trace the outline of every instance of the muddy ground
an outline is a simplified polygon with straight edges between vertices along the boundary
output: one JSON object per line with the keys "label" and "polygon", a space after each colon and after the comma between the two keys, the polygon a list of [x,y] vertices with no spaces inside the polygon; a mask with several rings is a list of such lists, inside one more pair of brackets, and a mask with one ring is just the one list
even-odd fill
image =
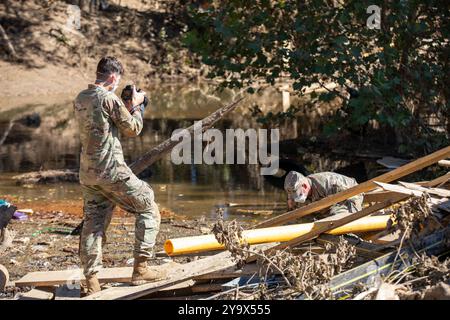
{"label": "muddy ground", "polygon": [[[69,234],[81,221],[81,216],[69,214],[59,211],[36,211],[23,221],[12,220],[8,226],[8,230],[14,234],[13,246],[0,255],[0,263],[6,267],[10,274],[10,281],[14,282],[31,271],[48,271],[80,268],[80,262],[78,254],[79,236]],[[206,234],[211,232],[212,224],[216,221],[201,218],[197,219],[184,219],[170,211],[162,208],[161,213],[162,218],[160,230],[157,239],[156,256],[152,263],[156,265],[173,261],[181,263],[185,263],[199,258],[192,256],[169,257],[163,253],[163,242],[169,238]],[[107,233],[107,242],[103,249],[103,259],[104,267],[118,267],[133,266],[132,253],[134,241],[134,216],[123,212],[116,212]],[[6,292],[0,294],[0,298],[12,298],[16,293],[30,290],[32,288],[15,288],[9,287]]]}

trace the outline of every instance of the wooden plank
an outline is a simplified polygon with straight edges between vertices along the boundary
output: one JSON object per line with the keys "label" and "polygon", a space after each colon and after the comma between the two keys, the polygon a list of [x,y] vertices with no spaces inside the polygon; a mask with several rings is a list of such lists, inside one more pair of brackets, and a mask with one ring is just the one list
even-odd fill
{"label": "wooden plank", "polygon": [[9,273],[7,269],[7,268],[0,264],[0,292],[3,292],[5,289],[9,281]]}
{"label": "wooden plank", "polygon": [[450,181],[450,172],[447,172],[447,173],[433,180],[425,182],[417,183],[418,184],[425,187],[430,187],[439,186],[446,183],[449,179]]}
{"label": "wooden plank", "polygon": [[229,252],[222,252],[220,254],[191,262],[183,265],[171,270],[167,279],[134,287],[113,287],[83,298],[83,300],[111,300],[120,299],[129,300],[136,299],[161,290],[168,287],[191,279],[196,275],[202,274],[213,271],[217,271],[234,265]]}
{"label": "wooden plank", "polygon": [[257,228],[269,227],[284,224],[302,217],[316,212],[354,196],[372,190],[377,187],[375,181],[383,182],[387,183],[395,180],[417,171],[448,157],[450,157],[450,146],[448,146],[431,154],[411,162],[403,166],[353,187],[317,201],[305,206],[288,212],[267,220],[256,225]]}
{"label": "wooden plank", "polygon": [[[178,140],[173,140],[172,137],[166,140],[143,155],[133,162],[129,167],[136,175],[140,173],[172,150],[179,142]],[[202,127],[201,128],[202,134],[206,130],[212,127],[215,123],[221,119],[227,114],[236,109],[239,104],[246,97],[240,97],[235,100],[229,104],[220,108],[201,120]],[[195,125],[192,125],[186,129],[191,136],[194,133]]]}
{"label": "wooden plank", "polygon": [[[67,284],[73,282],[84,282],[85,280],[81,269],[70,269],[68,270],[55,271],[33,272],[29,273],[15,282],[16,287],[33,286],[47,286]],[[98,278],[101,283],[114,282],[130,282],[133,268],[131,267],[123,267],[119,268],[105,268],[100,270],[98,274]]]}
{"label": "wooden plank", "polygon": [[450,190],[448,190],[440,188],[426,188],[422,186],[412,183],[403,182],[399,182],[401,185],[409,189],[425,192],[442,197],[450,197]]}
{"label": "wooden plank", "polygon": [[426,237],[414,244],[414,248],[408,247],[401,250],[400,257],[396,251],[390,253],[371,261],[335,276],[331,279],[330,284],[331,289],[336,298],[345,298],[346,292],[350,292],[353,286],[364,284],[370,287],[383,276],[387,275],[393,270],[401,271],[410,265],[413,257],[417,255],[417,252],[424,252],[430,255],[438,255],[447,251],[448,253],[448,246],[446,243],[446,235],[450,231],[450,227],[436,232]]}
{"label": "wooden plank", "polygon": [[438,165],[445,167],[450,167],[450,160],[440,160],[439,162],[438,160]]}
{"label": "wooden plank", "polygon": [[[83,300],[113,300],[117,299],[130,300],[139,298],[162,289],[176,284],[208,273],[215,272],[232,267],[236,264],[231,257],[230,252],[226,251],[219,254],[174,267],[170,272],[168,278],[163,280],[134,287],[113,287],[83,298]],[[264,249],[269,248],[274,245],[266,245],[258,245],[254,247]]]}
{"label": "wooden plank", "polygon": [[194,277],[194,280],[214,280],[234,278],[244,275],[251,275],[258,272],[259,268],[256,264],[247,264],[241,269],[236,270],[235,266],[230,267],[219,271],[208,273]]}
{"label": "wooden plank", "polygon": [[385,190],[395,192],[399,194],[403,194],[413,196],[422,196],[423,192],[407,188],[400,185],[396,185],[378,182],[376,181],[374,182]]}
{"label": "wooden plank", "polygon": [[[387,191],[383,191],[382,189],[378,188],[370,192],[364,194],[364,200],[363,198],[364,203],[382,202],[395,195],[396,194],[395,192]],[[443,175],[430,181],[420,182],[413,183],[416,185],[424,187],[428,187],[437,186],[449,180],[450,180],[450,172]]]}
{"label": "wooden plank", "polygon": [[[289,241],[282,243],[266,251],[271,251],[283,249],[289,246],[292,247],[314,238],[320,234],[341,226],[389,206],[397,202],[407,199],[411,195],[421,194],[420,191],[411,190],[400,186],[381,183],[375,181],[373,182],[384,188],[391,188],[392,185],[394,190],[387,190],[390,191],[398,192],[400,188],[402,192],[407,192],[406,194],[399,193],[397,198],[393,198],[381,203],[378,203],[372,206],[367,207],[360,211],[355,213],[335,216],[328,217],[319,221],[315,222],[315,225],[309,233]],[[430,186],[432,187],[434,183],[440,183],[436,178]],[[255,260],[255,257],[250,257],[249,261]]]}
{"label": "wooden plank", "polygon": [[386,168],[393,169],[397,168],[406,164],[410,162],[410,160],[403,159],[387,156],[377,160],[376,162],[381,165],[385,166]]}
{"label": "wooden plank", "polygon": [[[384,254],[380,252],[380,246],[369,242],[359,240],[354,237],[344,236],[344,238],[349,244],[354,246],[356,251],[357,255],[364,256],[370,258],[376,258]],[[315,240],[320,244],[330,243],[334,244],[338,243],[340,237],[338,236],[327,234],[322,234]]]}
{"label": "wooden plank", "polygon": [[[324,219],[314,222],[314,226],[310,232],[294,239],[277,245],[267,250],[269,252],[295,246],[312,239],[323,233],[335,228],[339,227],[356,220],[382,209],[383,209],[397,202],[408,198],[408,195],[399,194],[398,197],[384,202],[378,203],[372,206],[367,207],[356,213],[344,214],[328,217]],[[251,257],[248,261],[254,261],[256,257]]]}
{"label": "wooden plank", "polygon": [[396,197],[398,193],[393,192],[389,191],[380,191],[376,192],[373,192],[364,194],[364,197],[363,202],[367,204],[367,203],[371,203],[382,202],[394,197]]}
{"label": "wooden plank", "polygon": [[19,294],[17,300],[52,300],[54,295],[54,294],[49,292],[37,289],[33,289],[29,291],[28,292]]}

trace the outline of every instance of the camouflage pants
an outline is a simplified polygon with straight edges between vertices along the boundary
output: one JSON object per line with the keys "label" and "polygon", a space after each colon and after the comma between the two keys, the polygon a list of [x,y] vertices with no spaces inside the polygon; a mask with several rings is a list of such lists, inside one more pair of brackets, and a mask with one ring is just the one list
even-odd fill
{"label": "camouflage pants", "polygon": [[80,257],[85,276],[97,273],[102,266],[102,244],[105,240],[106,231],[111,220],[114,207],[117,205],[124,210],[136,215],[135,226],[135,234],[134,257],[145,257],[149,258],[153,257],[153,251],[160,224],[160,216],[158,208],[154,200],[153,189],[145,182],[140,180],[134,175],[126,179],[115,183],[91,186],[82,185],[82,189],[84,201],[84,223],[80,239]]}
{"label": "camouflage pants", "polygon": [[330,207],[330,215],[335,215],[345,213],[354,213],[359,211],[362,210],[363,196],[364,195],[358,195],[336,204]]}

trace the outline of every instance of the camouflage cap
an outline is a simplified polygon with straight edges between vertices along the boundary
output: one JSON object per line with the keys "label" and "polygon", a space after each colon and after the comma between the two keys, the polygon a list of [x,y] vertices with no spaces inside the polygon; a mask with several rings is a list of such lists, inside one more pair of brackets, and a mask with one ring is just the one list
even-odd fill
{"label": "camouflage cap", "polygon": [[288,197],[293,199],[294,198],[298,195],[299,188],[302,183],[307,182],[307,178],[303,175],[295,171],[290,171],[287,175],[285,179],[284,186],[285,191],[288,193]]}

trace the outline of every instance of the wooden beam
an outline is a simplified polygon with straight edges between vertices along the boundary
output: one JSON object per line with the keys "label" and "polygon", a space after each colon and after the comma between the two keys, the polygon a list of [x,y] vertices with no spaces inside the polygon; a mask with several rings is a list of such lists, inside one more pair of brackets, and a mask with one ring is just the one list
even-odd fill
{"label": "wooden beam", "polygon": [[[397,193],[389,191],[384,191],[381,189],[377,189],[370,192],[364,194],[364,200],[363,198],[364,203],[382,202],[395,195]],[[438,186],[450,180],[450,172],[447,173],[439,177],[429,181],[419,182],[415,182],[414,184],[419,186],[426,187]]]}
{"label": "wooden beam", "polygon": [[[328,217],[324,219],[314,222],[314,226],[310,232],[294,239],[277,245],[267,250],[266,249],[266,253],[273,252],[273,251],[295,246],[312,239],[323,233],[333,229],[344,225],[368,215],[375,212],[385,208],[397,202],[408,198],[408,195],[399,194],[397,198],[391,199],[384,202],[378,203],[372,206],[365,208],[358,212],[354,213],[347,213],[334,216]],[[252,257],[247,261],[254,261],[256,257]]]}
{"label": "wooden beam", "polygon": [[422,186],[412,183],[403,182],[399,182],[401,185],[409,189],[420,191],[422,192],[426,192],[430,194],[436,195],[440,197],[450,197],[450,190],[443,189],[439,188],[426,188]]}
{"label": "wooden beam", "polygon": [[9,281],[9,274],[8,270],[4,266],[0,264],[0,292],[3,292],[5,289]]}
{"label": "wooden beam", "polygon": [[269,227],[284,224],[302,217],[316,212],[356,195],[372,190],[378,186],[373,181],[386,182],[390,182],[417,171],[448,157],[450,157],[450,146],[449,146],[431,154],[411,162],[403,166],[353,187],[317,201],[298,209],[288,212],[267,220],[256,225],[257,228]]}
{"label": "wooden beam", "polygon": [[404,187],[400,185],[395,185],[386,183],[382,183],[377,181],[375,181],[375,183],[385,190],[388,191],[395,192],[399,194],[403,194],[413,196],[422,196],[423,192],[421,191],[411,189]]}

